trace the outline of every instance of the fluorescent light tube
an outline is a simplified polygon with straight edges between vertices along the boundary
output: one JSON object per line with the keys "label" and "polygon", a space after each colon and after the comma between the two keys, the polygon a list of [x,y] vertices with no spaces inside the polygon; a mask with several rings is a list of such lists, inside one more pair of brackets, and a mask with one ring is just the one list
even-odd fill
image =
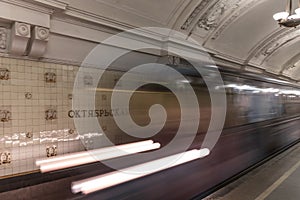
{"label": "fluorescent light tube", "polygon": [[[72,185],[72,192],[77,193],[82,192],[83,194],[87,194],[107,188],[123,183],[155,173],[176,166],[198,159],[208,156],[210,154],[210,150],[205,148],[205,149],[187,151],[187,152],[174,155],[152,161],[131,167],[125,169],[121,171],[117,171],[87,179],[81,181],[73,182]],[[164,163],[167,164],[164,166],[160,166]]]}
{"label": "fluorescent light tube", "polygon": [[161,145],[158,143],[153,143],[155,144],[150,144],[142,146],[127,148],[121,151],[111,151],[103,153],[99,153],[95,154],[95,153],[84,156],[73,158],[69,158],[71,159],[57,161],[43,164],[40,165],[40,171],[43,173],[73,167],[85,164],[87,164],[110,159],[120,157],[137,153],[156,149],[160,148]]}
{"label": "fluorescent light tube", "polygon": [[66,160],[73,158],[76,158],[84,156],[89,156],[92,154],[100,154],[112,151],[121,150],[123,151],[124,150],[128,148],[141,146],[153,144],[154,142],[151,140],[146,140],[148,141],[144,141],[126,144],[115,146],[98,149],[87,151],[74,153],[58,156],[54,157],[56,158],[41,159],[36,161],[36,166],[39,166],[43,164],[48,163],[59,161]]}

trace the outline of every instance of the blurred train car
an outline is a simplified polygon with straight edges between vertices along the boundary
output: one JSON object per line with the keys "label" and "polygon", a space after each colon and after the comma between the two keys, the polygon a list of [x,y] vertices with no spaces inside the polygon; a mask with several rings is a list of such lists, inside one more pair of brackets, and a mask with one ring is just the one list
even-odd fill
{"label": "blurred train car", "polygon": [[[150,195],[154,198],[166,198],[175,199],[179,198],[188,199],[198,194],[208,191],[232,177],[245,170],[286,147],[299,141],[300,137],[300,87],[296,84],[259,74],[218,67],[225,84],[217,85],[211,91],[217,94],[222,87],[226,91],[227,109],[226,118],[222,134],[217,144],[208,158],[198,161],[198,164],[194,164],[194,168],[185,167],[191,172],[188,176],[182,177],[177,186],[189,184],[189,190],[194,191],[188,194],[178,191],[172,196],[172,192],[176,187],[163,186],[166,194]],[[139,88],[132,97],[130,103],[130,115],[138,125],[145,126],[150,123],[150,118],[148,114],[151,105],[158,104],[162,105],[165,109],[168,117],[164,127],[153,139],[164,145],[168,145],[175,135],[181,122],[180,121],[181,112],[193,112],[194,109],[192,105],[188,110],[181,111],[178,100],[174,94],[168,89],[158,84],[147,84],[147,80],[145,80],[145,85]],[[189,67],[170,66],[185,76],[188,81],[174,80],[173,84],[177,84],[178,90],[187,88],[186,85],[189,84],[193,87],[198,99],[201,115],[197,136],[190,148],[200,148],[208,128],[211,118],[211,102],[210,95],[207,85],[207,81],[215,82],[216,66],[207,66],[202,69],[201,75],[195,70]],[[121,131],[111,117],[104,122],[99,120],[106,128],[106,133],[115,142],[124,143],[136,140]],[[109,90],[113,91],[114,83],[111,87],[103,88],[109,101],[112,93]],[[119,80],[122,75],[122,72],[107,71],[107,77],[111,73],[115,74],[115,80]],[[128,199],[135,197],[135,194],[127,194]],[[99,98],[104,96],[100,89],[98,92]],[[100,81],[99,86],[104,85]],[[204,82],[203,76],[207,77]],[[187,138],[190,133],[186,133]],[[148,194],[146,190],[144,194]]]}
{"label": "blurred train car", "polygon": [[[260,75],[254,73],[228,70],[229,69],[219,68],[224,84],[214,86],[210,91],[218,94],[220,89],[225,89],[226,93],[227,109],[224,131],[236,129],[240,129],[245,126],[249,126],[261,123],[267,123],[271,126],[272,122],[293,118],[299,116],[300,110],[300,87],[295,84],[273,78]],[[175,95],[167,88],[158,84],[148,83],[148,80],[144,80],[144,85],[139,88],[133,95],[130,100],[130,113],[124,113],[120,107],[118,114],[122,113],[128,117],[132,117],[133,121],[141,126],[145,126],[150,123],[149,110],[152,105],[159,104],[163,106],[167,113],[167,120],[164,127],[154,139],[161,140],[168,138],[168,136],[170,141],[178,129],[180,122],[181,112],[192,112],[195,110],[192,104],[188,110],[181,110],[179,102]],[[169,83],[177,86],[178,91],[188,89],[187,85],[191,85],[197,96],[201,115],[198,134],[206,134],[211,118],[211,97],[207,85],[202,76],[206,76],[206,81],[214,82],[216,70],[211,66],[203,67],[201,76],[197,71],[187,67],[181,67],[171,66],[185,76],[186,80],[175,80]],[[117,71],[108,71],[103,75],[107,79],[99,81],[99,85],[96,95],[96,107],[106,110],[111,110],[111,95],[116,83],[122,76],[123,72]],[[120,130],[115,122],[112,115],[105,117],[99,117],[99,122],[105,129],[105,134],[115,143],[124,143],[137,139],[128,137],[128,135]],[[131,92],[132,91],[116,91],[122,93]],[[103,98],[105,98],[106,103],[103,107]],[[109,85],[108,80],[113,80]],[[133,82],[136,80],[127,80]],[[257,125],[257,129],[261,128]]]}
{"label": "blurred train car", "polygon": [[[199,160],[131,182],[83,197],[89,199],[135,199],[183,199],[200,198],[213,188],[221,184],[273,154],[299,141],[300,137],[300,89],[298,85],[274,78],[248,72],[219,68],[224,84],[215,84],[211,91],[217,94],[222,90],[226,91],[227,110],[224,128],[217,144],[207,158]],[[99,110],[98,119],[105,134],[114,144],[121,144],[141,140],[125,133],[119,128],[114,120],[113,115],[125,115],[132,118],[135,123],[143,127],[150,123],[149,108],[155,104],[160,104],[165,108],[167,115],[167,120],[163,129],[156,135],[151,138],[166,147],[176,134],[180,123],[181,109],[177,98],[169,89],[158,84],[149,83],[145,79],[145,84],[134,93],[130,100],[129,113],[121,108],[117,110],[111,110],[111,98],[115,85],[125,72],[111,70],[105,72],[99,83],[96,94],[96,110]],[[185,76],[187,81],[174,80],[173,84],[180,90],[185,90],[188,84],[192,86],[198,99],[200,112],[200,123],[197,134],[189,149],[200,148],[208,128],[211,118],[211,100],[209,91],[207,87],[207,81],[215,82],[216,66],[204,66],[201,76],[196,70],[189,67],[170,66]],[[51,178],[46,179],[40,174],[33,174],[35,183],[54,184],[69,188],[66,180],[74,181],[111,170],[102,165],[85,165],[67,170],[51,173]],[[106,145],[90,142],[86,142],[86,149],[92,149],[101,147]],[[183,112],[194,112],[194,105]],[[74,198],[68,191],[65,197]],[[100,110],[111,114],[100,115]],[[54,180],[55,178],[64,179],[63,181]],[[186,137],[190,137],[191,133],[186,133]],[[116,92],[132,92],[124,90]],[[125,158],[122,160],[131,160]]]}

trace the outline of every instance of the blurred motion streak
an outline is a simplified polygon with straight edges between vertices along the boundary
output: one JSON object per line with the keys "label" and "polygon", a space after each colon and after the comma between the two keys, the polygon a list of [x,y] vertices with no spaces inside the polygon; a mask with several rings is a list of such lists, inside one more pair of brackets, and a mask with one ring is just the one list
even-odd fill
{"label": "blurred motion streak", "polygon": [[[77,193],[82,192],[83,194],[87,194],[110,187],[123,183],[136,179],[167,169],[189,162],[198,159],[208,156],[210,153],[209,149],[204,148],[199,150],[196,149],[163,158],[152,161],[131,167],[125,169],[121,171],[117,171],[87,179],[81,181],[73,182],[72,185],[72,192]],[[162,167],[157,167],[163,162],[170,163]]]}
{"label": "blurred motion streak", "polygon": [[108,147],[100,149],[83,152],[66,155],[50,159],[37,160],[36,163],[37,166],[40,166],[40,169],[43,173],[72,167],[104,160],[115,158],[132,154],[147,151],[156,149],[160,148],[160,143],[155,143],[151,140],[144,141],[111,147]]}

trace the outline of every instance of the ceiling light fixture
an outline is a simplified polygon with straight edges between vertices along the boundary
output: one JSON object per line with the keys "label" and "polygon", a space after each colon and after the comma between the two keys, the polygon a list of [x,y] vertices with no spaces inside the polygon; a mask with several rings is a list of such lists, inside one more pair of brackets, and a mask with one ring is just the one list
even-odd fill
{"label": "ceiling light fixture", "polygon": [[280,12],[273,15],[274,20],[278,21],[278,22],[280,26],[289,27],[297,27],[299,24],[300,26],[300,0],[299,0],[298,7],[295,11],[295,13],[292,12],[293,6],[293,0],[287,0],[286,11],[284,12]]}

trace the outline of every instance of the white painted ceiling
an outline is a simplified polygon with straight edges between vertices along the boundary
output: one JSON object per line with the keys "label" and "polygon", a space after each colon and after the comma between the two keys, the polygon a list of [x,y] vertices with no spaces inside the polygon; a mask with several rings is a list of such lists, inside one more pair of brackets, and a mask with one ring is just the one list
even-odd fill
{"label": "white painted ceiling", "polygon": [[[272,17],[274,13],[285,10],[286,0],[58,0],[25,0],[28,1],[50,5],[50,2],[63,2],[66,8],[62,12],[65,16],[74,17],[81,20],[92,21],[102,25],[122,30],[140,27],[162,27],[174,29],[183,33],[196,40],[212,54],[216,57],[222,59],[236,63],[245,67],[256,68],[278,75],[287,76],[297,81],[300,81],[300,28],[286,28],[280,27]],[[59,26],[63,27],[62,21],[56,21],[53,25],[52,29],[53,33]],[[294,4],[297,8],[298,0],[294,0]],[[90,38],[97,38],[97,34],[93,34]]]}
{"label": "white painted ceiling", "polygon": [[[100,16],[114,23],[128,24],[128,28],[133,27],[157,26],[171,28],[183,32],[199,42],[209,51],[220,57],[239,63],[260,68],[273,73],[287,75],[297,80],[300,80],[300,28],[285,28],[279,27],[277,23],[272,17],[274,13],[285,10],[285,0],[83,0],[70,0],[68,6],[78,9]],[[295,0],[295,5],[297,5],[297,0]]]}

